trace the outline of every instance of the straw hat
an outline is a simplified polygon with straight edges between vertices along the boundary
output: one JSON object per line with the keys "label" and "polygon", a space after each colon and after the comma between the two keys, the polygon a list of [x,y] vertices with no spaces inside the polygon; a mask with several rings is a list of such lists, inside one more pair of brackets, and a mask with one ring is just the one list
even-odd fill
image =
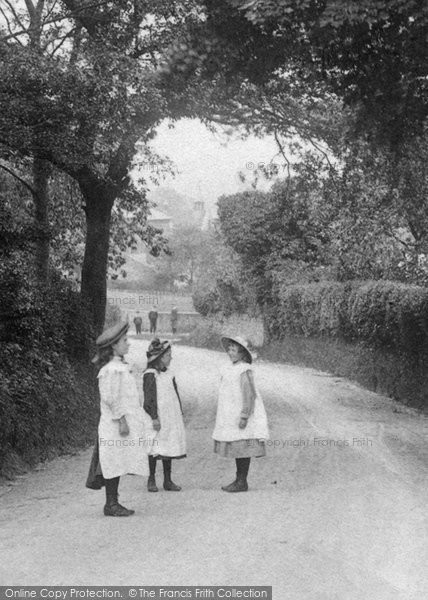
{"label": "straw hat", "polygon": [[97,364],[100,360],[100,350],[108,347],[116,343],[128,331],[129,327],[129,323],[125,322],[120,322],[104,330],[100,336],[96,339],[97,353],[93,358],[91,362]]}
{"label": "straw hat", "polygon": [[171,343],[167,340],[161,342],[159,338],[154,338],[151,343],[146,353],[147,359],[148,364],[152,363],[161,356],[169,349],[171,348]]}
{"label": "straw hat", "polygon": [[122,336],[128,331],[129,327],[129,323],[125,322],[120,322],[104,330],[100,336],[96,339],[96,344],[99,349],[108,347],[119,341]]}
{"label": "straw hat", "polygon": [[239,336],[225,336],[220,339],[224,349],[227,351],[227,347],[230,342],[238,345],[242,350],[248,358],[251,365],[253,360],[253,356],[249,348],[248,341],[243,338]]}

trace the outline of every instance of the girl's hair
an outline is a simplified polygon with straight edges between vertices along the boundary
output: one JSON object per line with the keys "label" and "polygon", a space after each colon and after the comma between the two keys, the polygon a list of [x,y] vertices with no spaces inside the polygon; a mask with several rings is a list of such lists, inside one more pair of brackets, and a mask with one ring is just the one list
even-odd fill
{"label": "girl's hair", "polygon": [[163,365],[161,364],[162,358],[171,350],[170,346],[166,351],[149,364],[148,367],[153,368],[159,371],[162,367]]}
{"label": "girl's hair", "polygon": [[103,366],[104,366],[110,361],[114,354],[113,347],[111,346],[107,346],[107,347],[99,349],[98,352],[98,356],[95,365],[99,371]]}
{"label": "girl's hair", "polygon": [[238,349],[241,360],[246,363],[251,364],[251,360],[249,358],[247,354],[242,348],[240,345],[233,341],[231,341],[227,344],[226,349],[227,349],[232,345],[236,346]]}
{"label": "girl's hair", "polygon": [[251,362],[247,354],[240,348],[239,349],[239,353],[242,361],[247,363],[250,364],[251,364]]}

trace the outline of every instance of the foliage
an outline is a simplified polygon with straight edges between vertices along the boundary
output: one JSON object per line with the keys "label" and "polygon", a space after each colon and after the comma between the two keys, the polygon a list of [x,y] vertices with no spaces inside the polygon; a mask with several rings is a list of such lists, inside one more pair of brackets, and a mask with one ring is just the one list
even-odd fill
{"label": "foliage", "polygon": [[[138,148],[146,163],[163,163],[150,149],[148,143],[161,119],[171,116],[175,97],[159,69],[162,58],[186,20],[199,19],[190,0],[171,4],[160,0],[149,7],[145,1],[89,4],[79,0],[36,2],[29,0],[23,9],[17,12],[9,2],[2,13],[4,27],[0,31],[0,63],[2,71],[0,86],[0,144],[9,154],[44,160],[76,181],[82,194],[87,228],[82,277],[82,294],[91,304],[97,328],[103,323],[106,273],[108,262],[113,269],[121,265],[121,252],[137,235],[148,242],[154,254],[165,248],[165,241],[146,222],[147,205],[144,190],[147,181],[141,180],[139,190],[134,186],[129,175]],[[118,239],[109,257],[108,242],[111,219]],[[118,199],[116,211],[111,217],[112,206]],[[134,219],[128,218],[132,207]],[[67,261],[74,256],[65,254]],[[185,110],[181,101],[180,110]]]}
{"label": "foliage", "polygon": [[0,474],[4,476],[14,475],[11,465],[14,457],[18,457],[23,461],[32,465],[55,452],[66,452],[72,449],[92,442],[96,426],[97,412],[92,375],[88,367],[74,367],[60,355],[49,351],[38,352],[7,341],[4,345],[0,361],[0,371],[1,377],[0,392]]}
{"label": "foliage", "polygon": [[209,348],[216,350],[222,350],[221,341],[222,336],[233,335],[240,336],[248,340],[254,356],[257,354],[254,349],[263,346],[263,324],[261,319],[242,314],[237,313],[227,316],[220,314],[211,315],[201,320],[193,330],[188,338],[183,338],[182,343],[186,343],[193,346]]}
{"label": "foliage", "polygon": [[119,306],[108,304],[106,310],[105,328],[110,327],[121,321],[122,317],[121,316],[121,311]]}
{"label": "foliage", "polygon": [[219,204],[220,225],[226,241],[238,254],[257,291],[259,304],[275,303],[282,286],[298,283],[324,280],[391,279],[408,283],[423,284],[428,281],[427,254],[426,192],[428,183],[425,165],[428,143],[425,135],[403,145],[399,156],[384,149],[375,149],[366,142],[355,140],[352,149],[346,149],[332,162],[326,164],[321,155],[306,151],[293,166],[293,174],[287,179],[276,183],[269,192],[250,192],[222,198]]}
{"label": "foliage", "polygon": [[[390,397],[406,405],[427,411],[428,406],[427,402],[428,380],[426,369],[426,357],[422,354],[417,361],[414,356],[407,356],[376,347],[371,347],[363,342],[348,342],[341,339],[329,337],[306,337],[290,334],[280,341],[272,341],[261,349],[262,359],[307,367],[329,373],[336,377],[341,377],[357,382],[365,388]],[[348,398],[341,396],[340,402],[350,406],[354,405],[356,390],[351,388]],[[400,412],[400,408],[392,405],[394,412]],[[373,409],[373,397],[369,399]],[[380,397],[379,402],[385,402]]]}
{"label": "foliage", "polygon": [[162,277],[164,285],[172,286],[174,280],[184,280],[192,290],[194,282],[200,275],[204,267],[209,243],[209,233],[192,224],[180,225],[174,228],[168,237],[168,253],[158,258],[151,259],[151,263],[155,268],[158,275],[158,283]]}
{"label": "foliage", "polygon": [[193,302],[196,310],[204,316],[219,313],[228,316],[233,313],[254,312],[255,308],[255,299],[251,289],[250,283],[239,255],[226,245],[220,233],[215,231],[210,231],[207,235],[206,242],[201,260],[201,266],[193,294]]}
{"label": "foliage", "polygon": [[93,379],[89,361],[94,333],[89,312],[69,283],[63,280],[59,273],[51,271],[48,282],[42,283],[38,281],[35,265],[33,248],[39,232],[34,228],[31,216],[25,211],[25,197],[18,206],[9,202],[9,195],[20,196],[21,184],[4,177],[0,211],[0,286],[2,299],[0,313],[0,440],[0,471],[2,475],[11,476],[14,456],[31,463],[45,457],[52,451],[63,451],[88,442],[95,428],[96,408],[94,401]]}
{"label": "foliage", "polygon": [[423,162],[427,152],[427,137],[423,136],[403,146],[399,157],[384,151],[375,150],[363,142],[356,143],[344,158],[342,172],[335,177],[336,183],[325,201],[336,206],[335,219],[332,223],[332,257],[336,257],[336,277],[342,280],[353,279],[394,279],[405,282],[422,284],[426,282],[428,274],[424,264],[424,257],[427,251],[426,222],[426,193],[428,181]]}
{"label": "foliage", "polygon": [[[420,133],[428,113],[427,92],[427,56],[426,37],[428,29],[428,8],[422,0],[407,2],[403,0],[353,1],[344,3],[337,0],[321,2],[286,0],[275,2],[268,0],[254,0],[249,2],[241,0],[206,0],[208,29],[222,42],[215,46],[215,54],[221,56],[225,70],[238,72],[251,81],[264,85],[279,74],[296,73],[308,90],[323,84],[358,113],[358,128],[368,134],[389,141],[395,145]],[[224,58],[229,55],[233,58],[228,61]]]}
{"label": "foliage", "polygon": [[364,341],[370,345],[384,348],[408,355],[417,354],[428,350],[428,289],[421,287],[386,281],[355,282],[343,284],[338,282],[325,282],[284,287],[281,291],[280,304],[277,308],[277,317],[274,323],[268,324],[269,330],[280,339],[288,333],[306,336],[317,336],[324,335],[350,340]]}
{"label": "foliage", "polygon": [[221,230],[226,242],[240,257],[244,268],[250,277],[258,301],[260,306],[273,301],[275,282],[284,265],[304,266],[308,272],[327,263],[328,256],[330,209],[323,201],[323,181],[318,179],[310,161],[306,164],[302,164],[298,173],[292,178],[275,183],[270,192],[264,193],[256,191],[241,193],[219,199],[219,216]]}
{"label": "foliage", "polygon": [[10,466],[11,457],[16,456],[29,463],[45,458],[52,451],[66,451],[73,447],[87,443],[93,435],[97,414],[94,399],[94,378],[89,366],[92,333],[89,313],[82,307],[80,297],[58,277],[52,278],[46,287],[35,284],[35,275],[31,268],[31,258],[27,252],[11,252],[3,258],[0,269],[0,284],[2,291],[2,309],[0,335],[2,350],[0,357],[0,439],[0,473],[6,476],[13,475]]}

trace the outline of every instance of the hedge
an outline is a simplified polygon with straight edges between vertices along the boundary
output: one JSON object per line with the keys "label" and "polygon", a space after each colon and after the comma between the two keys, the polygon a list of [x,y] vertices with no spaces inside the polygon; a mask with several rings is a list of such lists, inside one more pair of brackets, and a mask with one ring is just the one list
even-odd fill
{"label": "hedge", "polygon": [[267,328],[273,339],[281,339],[288,334],[295,334],[307,337],[314,336],[326,336],[351,341],[362,341],[373,347],[382,348],[411,355],[419,354],[428,350],[428,288],[388,281],[366,281],[349,283],[327,282],[288,286],[281,289],[277,306],[269,310],[265,316]]}
{"label": "hedge", "polygon": [[389,281],[356,281],[343,283],[326,281],[318,283],[284,286],[280,290],[276,304],[263,311],[265,330],[270,337],[270,343],[265,350],[266,357],[270,358],[271,354],[285,357],[286,361],[324,370],[358,381],[373,390],[384,393],[406,404],[421,408],[428,408],[428,288]]}
{"label": "hedge", "polygon": [[29,278],[30,273],[24,269],[26,265],[14,258],[0,265],[0,284],[2,293],[0,336],[0,476],[9,477],[48,457],[65,452],[93,441],[98,415],[94,371],[89,359],[93,350],[91,319],[81,302],[80,297],[59,275],[52,273],[48,284],[36,286]]}

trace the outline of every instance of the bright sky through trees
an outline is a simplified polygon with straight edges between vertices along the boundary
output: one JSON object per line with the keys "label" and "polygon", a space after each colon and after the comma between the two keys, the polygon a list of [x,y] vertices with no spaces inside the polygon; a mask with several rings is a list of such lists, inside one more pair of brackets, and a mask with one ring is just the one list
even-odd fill
{"label": "bright sky through trees", "polygon": [[[163,123],[158,129],[158,137],[151,143],[158,153],[167,156],[173,161],[178,172],[175,178],[168,177],[161,184],[173,188],[179,193],[201,198],[209,203],[214,203],[220,195],[235,193],[250,188],[254,170],[260,162],[268,164],[272,161],[281,166],[284,160],[277,155],[278,150],[273,137],[258,138],[251,136],[244,140],[234,135],[229,138],[220,132],[216,134],[211,133],[199,120],[182,119],[172,130],[168,128],[167,123]],[[263,180],[258,183],[259,188],[266,189],[269,185]],[[244,184],[239,177],[239,171],[245,175],[247,180]],[[280,175],[284,174],[280,169]]]}

